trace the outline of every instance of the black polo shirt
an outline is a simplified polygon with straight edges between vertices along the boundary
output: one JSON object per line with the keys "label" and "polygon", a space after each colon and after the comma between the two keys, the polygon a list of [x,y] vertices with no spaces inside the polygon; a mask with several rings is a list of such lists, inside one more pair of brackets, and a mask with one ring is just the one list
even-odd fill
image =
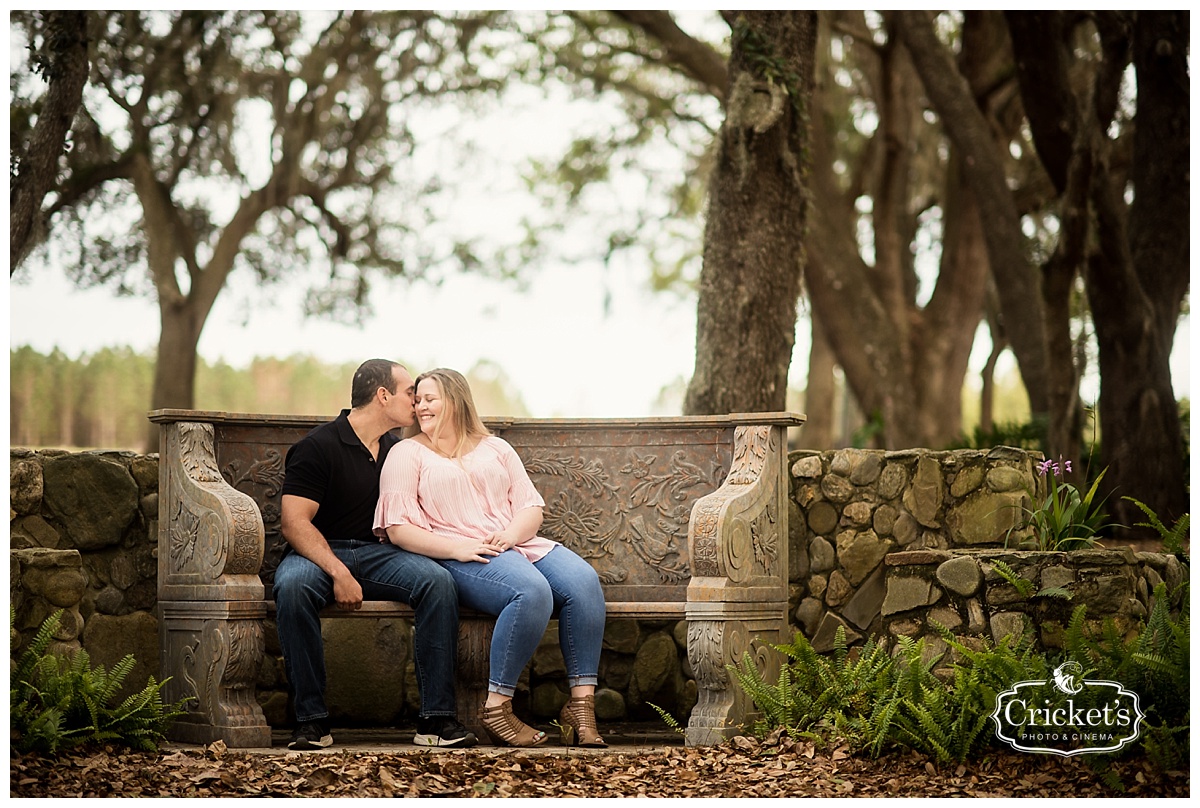
{"label": "black polo shirt", "polygon": [[318,503],[319,507],[313,519],[313,524],[328,541],[348,539],[378,541],[372,530],[379,490],[380,471],[390,448],[400,440],[389,432],[381,436],[377,461],[360,441],[349,422],[349,409],[342,411],[337,419],[317,427],[290,448],[286,456],[282,494],[300,496]]}

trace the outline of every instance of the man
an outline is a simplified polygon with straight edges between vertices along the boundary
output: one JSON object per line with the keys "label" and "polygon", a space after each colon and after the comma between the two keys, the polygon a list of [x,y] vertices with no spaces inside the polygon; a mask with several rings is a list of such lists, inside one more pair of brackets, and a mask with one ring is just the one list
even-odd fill
{"label": "man", "polygon": [[414,423],[413,378],[401,364],[374,358],[360,365],[352,381],[351,409],[342,411],[337,420],[318,426],[287,451],[281,508],[282,533],[289,545],[274,577],[278,632],[293,698],[296,729],[288,745],[290,749],[326,748],[332,744],[324,695],[326,673],[319,612],[331,603],[345,610],[359,610],[364,599],[408,602],[415,610],[415,660],[421,705],[414,745],[472,747],[477,739],[456,720],[454,682],[459,609],[456,585],[448,572],[435,561],[380,540],[372,531],[379,486],[379,472],[390,448],[399,441],[389,430]]}

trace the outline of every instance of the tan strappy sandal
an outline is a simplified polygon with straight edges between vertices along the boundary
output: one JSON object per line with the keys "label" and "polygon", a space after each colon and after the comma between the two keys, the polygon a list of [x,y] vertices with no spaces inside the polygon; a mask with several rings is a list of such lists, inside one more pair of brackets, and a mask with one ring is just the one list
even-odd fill
{"label": "tan strappy sandal", "polygon": [[495,744],[516,747],[529,747],[538,746],[547,740],[547,733],[528,726],[515,716],[512,710],[511,701],[507,701],[499,705],[489,708],[485,706],[481,709],[480,720],[485,730]]}
{"label": "tan strappy sandal", "polygon": [[560,713],[560,721],[562,728],[562,740],[565,745],[593,748],[606,748],[607,744],[599,734],[594,711],[594,695],[572,698],[565,704]]}

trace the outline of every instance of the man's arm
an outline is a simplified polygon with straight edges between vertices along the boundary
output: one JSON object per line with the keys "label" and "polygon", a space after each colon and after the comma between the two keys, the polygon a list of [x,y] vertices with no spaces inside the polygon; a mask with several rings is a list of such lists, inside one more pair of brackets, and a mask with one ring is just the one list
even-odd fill
{"label": "man's arm", "polygon": [[338,609],[355,610],[361,608],[363,597],[361,586],[343,563],[331,550],[325,538],[312,522],[320,503],[295,495],[284,494],[281,499],[281,529],[284,537],[295,551],[315,564],[332,578],[334,586],[334,596]]}

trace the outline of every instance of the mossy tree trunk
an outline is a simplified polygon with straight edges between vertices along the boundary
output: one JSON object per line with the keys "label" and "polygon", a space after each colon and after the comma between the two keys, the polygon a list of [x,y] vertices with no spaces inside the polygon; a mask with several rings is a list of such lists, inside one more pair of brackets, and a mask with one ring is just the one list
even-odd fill
{"label": "mossy tree trunk", "polygon": [[720,414],[738,411],[785,410],[788,367],[791,360],[804,259],[803,242],[807,209],[806,164],[809,144],[809,114],[817,34],[817,14],[811,11],[747,11],[723,13],[732,30],[725,119],[719,137],[719,153],[711,184],[698,301],[696,367],[683,405],[686,414]]}

